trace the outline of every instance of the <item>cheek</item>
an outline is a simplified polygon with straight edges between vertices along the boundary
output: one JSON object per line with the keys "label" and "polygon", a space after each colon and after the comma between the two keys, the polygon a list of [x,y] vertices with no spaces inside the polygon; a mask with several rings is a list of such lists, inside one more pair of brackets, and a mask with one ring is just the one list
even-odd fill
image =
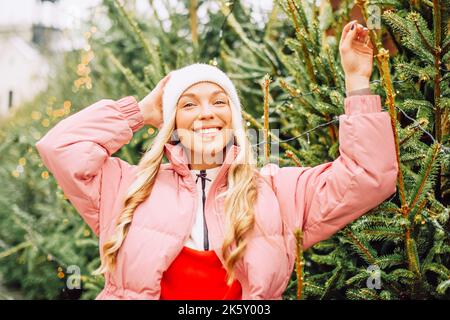
{"label": "cheek", "polygon": [[220,119],[227,125],[224,127],[231,128],[232,128],[232,115],[230,107],[228,107],[221,110],[216,114],[220,117]]}
{"label": "cheek", "polygon": [[197,113],[191,110],[179,110],[177,113],[176,117],[175,128],[178,129],[190,130],[190,128],[192,128],[194,124],[194,122],[197,118]]}
{"label": "cheek", "polygon": [[176,115],[175,126],[177,128],[187,128],[188,126],[188,120],[184,112],[179,110]]}
{"label": "cheek", "polygon": [[220,113],[217,114],[223,123],[225,123],[221,137],[219,141],[218,142],[220,141],[220,147],[222,147],[226,144],[228,143],[228,142],[234,134],[233,130],[232,121],[232,116],[230,106],[226,109],[220,110]]}
{"label": "cheek", "polygon": [[189,128],[191,127],[193,121],[192,116],[189,115],[182,111],[178,110],[177,113],[175,121],[175,130],[179,139],[183,141],[190,140],[190,132]]}

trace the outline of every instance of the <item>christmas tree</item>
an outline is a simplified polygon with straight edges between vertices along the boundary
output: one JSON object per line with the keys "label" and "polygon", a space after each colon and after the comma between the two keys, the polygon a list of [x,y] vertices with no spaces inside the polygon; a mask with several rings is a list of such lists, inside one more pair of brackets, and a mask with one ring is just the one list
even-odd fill
{"label": "christmas tree", "polygon": [[[371,41],[375,46],[376,70],[373,75],[372,91],[383,96],[385,109],[391,116],[400,170],[396,195],[345,228],[334,237],[299,255],[297,263],[297,287],[292,280],[292,287],[297,289],[297,297],[329,299],[406,299],[449,298],[449,235],[448,208],[443,204],[448,197],[449,80],[448,75],[449,53],[448,2],[357,1],[357,7],[370,30]],[[344,1],[334,7],[324,1],[320,7],[303,2],[280,1],[280,5],[291,19],[297,33],[285,42],[294,53],[284,60],[294,80],[288,81],[280,80],[280,86],[288,92],[289,104],[280,106],[280,114],[299,131],[305,131],[322,123],[330,124],[320,134],[312,133],[298,142],[301,153],[297,155],[302,165],[314,165],[326,159],[335,158],[337,149],[336,128],[329,120],[341,112],[343,97],[343,78],[336,55],[337,38],[326,34],[330,30],[341,30],[343,24],[350,20],[351,4]],[[396,55],[392,57],[384,45],[390,45]],[[301,233],[299,232],[299,248],[301,243]],[[315,152],[307,152],[315,147]]]}

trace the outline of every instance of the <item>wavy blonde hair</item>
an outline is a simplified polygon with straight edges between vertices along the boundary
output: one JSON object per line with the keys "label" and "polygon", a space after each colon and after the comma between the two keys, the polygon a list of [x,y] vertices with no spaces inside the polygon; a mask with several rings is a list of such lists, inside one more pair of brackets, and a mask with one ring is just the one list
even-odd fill
{"label": "wavy blonde hair", "polygon": [[[226,230],[222,248],[222,253],[227,274],[227,285],[231,284],[235,278],[234,267],[243,255],[247,245],[246,236],[253,230],[256,220],[253,205],[257,200],[256,162],[250,142],[243,127],[234,129],[234,138],[240,150],[231,164],[227,175],[228,189],[219,196],[225,197],[224,203],[226,222]],[[123,208],[117,220],[113,234],[104,244],[100,267],[92,274],[99,275],[111,271],[115,268],[118,251],[122,245],[131,224],[134,212],[139,205],[147,199],[150,194],[164,154],[164,144],[170,140],[175,128],[175,112],[170,120],[162,126],[152,143],[139,162],[138,167],[137,178],[128,189],[123,204]],[[230,107],[233,108],[231,99],[229,99]]]}

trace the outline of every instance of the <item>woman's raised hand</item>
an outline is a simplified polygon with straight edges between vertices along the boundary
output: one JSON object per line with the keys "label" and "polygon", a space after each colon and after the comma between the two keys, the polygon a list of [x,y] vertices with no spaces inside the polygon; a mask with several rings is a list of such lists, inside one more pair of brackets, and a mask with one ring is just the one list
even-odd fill
{"label": "woman's raised hand", "polygon": [[369,30],[354,20],[348,23],[343,29],[339,47],[341,62],[345,75],[346,92],[369,87],[369,82],[372,71],[373,59],[373,46],[369,37]]}
{"label": "woman's raised hand", "polygon": [[165,85],[170,78],[170,73],[161,79],[152,91],[138,103],[139,107],[144,118],[144,125],[151,125],[159,129],[162,126],[163,120],[162,99],[163,91]]}

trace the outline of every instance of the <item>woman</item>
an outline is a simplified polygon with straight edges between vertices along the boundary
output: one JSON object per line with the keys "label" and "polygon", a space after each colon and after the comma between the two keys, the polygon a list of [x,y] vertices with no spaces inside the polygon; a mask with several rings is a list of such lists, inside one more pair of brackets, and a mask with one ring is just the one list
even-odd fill
{"label": "woman", "polygon": [[[295,255],[295,230],[302,229],[304,250],[330,236],[396,192],[397,163],[389,114],[381,111],[380,96],[370,95],[369,86],[373,55],[366,28],[353,21],[344,27],[340,49],[346,84],[345,114],[339,116],[340,155],[335,161],[312,167],[283,167],[271,163],[258,170],[243,127],[238,94],[230,79],[218,68],[204,64],[194,64],[172,72],[161,81],[149,95],[138,103],[132,96],[116,100],[102,100],[61,121],[36,144],[44,163],[52,173],[70,201],[99,238],[101,265],[96,273],[105,275],[105,287],[96,299],[281,299],[293,270]],[[142,157],[138,165],[132,165],[112,155],[131,140],[133,133],[150,123],[160,129],[151,147]],[[165,154],[169,163],[161,163]]]}

